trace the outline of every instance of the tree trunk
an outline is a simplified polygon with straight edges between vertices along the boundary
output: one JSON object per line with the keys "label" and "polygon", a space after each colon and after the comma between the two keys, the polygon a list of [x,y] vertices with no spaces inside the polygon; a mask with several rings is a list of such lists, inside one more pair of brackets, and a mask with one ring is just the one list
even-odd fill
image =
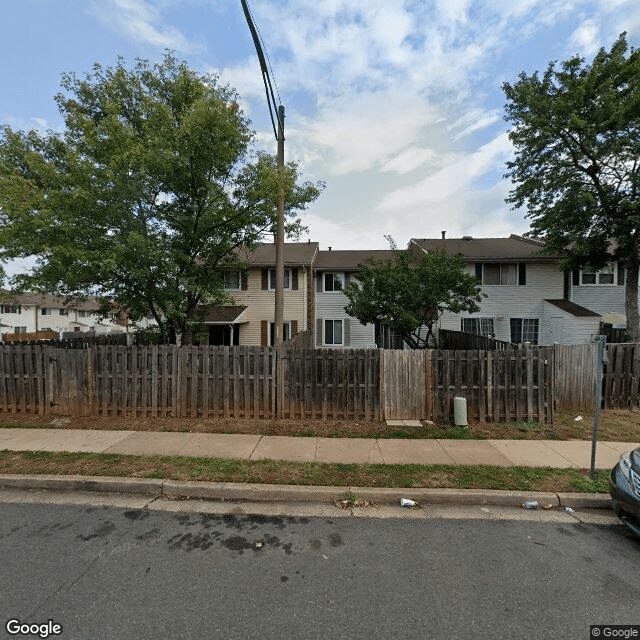
{"label": "tree trunk", "polygon": [[640,342],[640,315],[638,307],[638,291],[639,269],[638,261],[633,261],[627,265],[625,300],[625,307],[627,326],[627,331],[630,337],[631,342]]}

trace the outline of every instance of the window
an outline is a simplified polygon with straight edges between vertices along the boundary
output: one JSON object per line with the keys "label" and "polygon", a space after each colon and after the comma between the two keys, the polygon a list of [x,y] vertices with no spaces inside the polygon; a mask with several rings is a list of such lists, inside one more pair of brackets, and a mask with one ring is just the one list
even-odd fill
{"label": "window", "polygon": [[494,318],[482,317],[484,318],[461,318],[461,331],[486,336],[493,337],[495,336],[494,323]]}
{"label": "window", "polygon": [[324,273],[324,292],[338,292],[343,290],[344,284],[344,273]]}
{"label": "window", "polygon": [[615,270],[613,264],[610,264],[599,270],[592,269],[588,267],[581,271],[581,285],[611,285],[615,284]]}
{"label": "window", "polygon": [[[276,272],[275,269],[269,269],[269,290],[275,290],[275,276]],[[291,283],[290,277],[291,273],[290,269],[284,269],[284,289],[290,289],[290,281]]]}
{"label": "window", "polygon": [[482,285],[518,285],[519,281],[518,264],[484,264],[482,267]]}
{"label": "window", "polygon": [[510,318],[511,342],[516,344],[521,343],[528,342],[533,345],[538,345],[538,339],[539,319],[514,318]]}
{"label": "window", "polygon": [[14,333],[26,333],[27,331],[26,332],[27,327],[25,326],[14,326],[13,329],[14,329]]}
{"label": "window", "polygon": [[19,305],[11,304],[7,304],[5,305],[0,305],[0,313],[11,314],[20,314],[21,312],[21,306]]}
{"label": "window", "polygon": [[52,330],[52,328],[50,327],[42,327],[40,330],[44,332],[51,332]]}
{"label": "window", "polygon": [[[291,338],[291,322],[286,320],[283,324],[283,330],[282,341],[285,342],[289,341]],[[270,321],[270,340],[269,345],[275,345],[275,323]]]}
{"label": "window", "polygon": [[69,312],[69,310],[65,308],[60,308],[59,311],[59,315],[62,316],[68,316]]}
{"label": "window", "polygon": [[78,313],[78,317],[83,318],[88,316],[87,312],[83,310],[78,310],[77,315]]}
{"label": "window", "polygon": [[51,315],[52,313],[52,308],[43,308],[45,307],[41,308],[41,315]]}
{"label": "window", "polygon": [[324,320],[324,345],[343,345],[343,320]]}
{"label": "window", "polygon": [[224,286],[226,290],[230,290],[239,291],[241,288],[241,276],[240,271],[225,271],[224,274]]}

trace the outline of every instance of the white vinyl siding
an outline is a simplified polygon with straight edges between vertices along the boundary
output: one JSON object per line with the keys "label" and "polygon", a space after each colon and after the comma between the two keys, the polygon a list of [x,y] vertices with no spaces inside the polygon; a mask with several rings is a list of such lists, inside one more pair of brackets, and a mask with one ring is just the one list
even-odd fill
{"label": "white vinyl siding", "polygon": [[[327,319],[340,319],[349,321],[349,343],[335,346],[343,346],[347,348],[375,348],[375,324],[362,325],[358,320],[347,315],[343,308],[349,303],[349,299],[340,291],[324,291],[326,272],[317,272],[315,276],[315,315],[316,321]],[[345,285],[353,277],[345,273],[344,279]]]}
{"label": "white vinyl siding", "polygon": [[[483,286],[482,290],[486,295],[479,304],[481,310],[475,314],[464,314],[464,317],[479,318],[494,318],[495,339],[509,342],[511,338],[510,318],[514,317],[542,319],[544,312],[544,299],[560,299],[564,297],[564,274],[553,264],[526,263],[526,284],[514,286]],[[461,314],[444,313],[438,325],[440,328],[458,331],[461,329]],[[475,264],[468,264],[467,268],[470,273],[475,274],[476,270]]]}

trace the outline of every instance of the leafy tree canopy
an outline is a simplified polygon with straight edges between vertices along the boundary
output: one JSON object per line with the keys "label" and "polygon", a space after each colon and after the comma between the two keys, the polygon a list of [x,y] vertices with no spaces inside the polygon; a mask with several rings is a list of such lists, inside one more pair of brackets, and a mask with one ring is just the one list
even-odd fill
{"label": "leafy tree canopy", "polygon": [[507,163],[509,176],[515,186],[506,200],[517,208],[526,206],[533,233],[546,237],[546,252],[561,254],[563,268],[602,268],[608,261],[619,260],[627,269],[626,298],[627,327],[634,340],[640,340],[637,290],[638,280],[640,224],[640,51],[629,49],[623,33],[608,52],[602,48],[589,65],[581,57],[574,57],[560,64],[552,62],[543,75],[522,73],[514,84],[504,83],[503,88],[507,98],[505,119],[514,126],[509,134],[516,151],[516,159]]}
{"label": "leafy tree canopy", "polygon": [[[199,75],[167,52],[161,64],[141,60],[129,71],[120,57],[116,66],[105,68],[98,64],[82,79],[72,73],[62,74],[62,91],[55,98],[66,125],[63,132],[14,131],[5,126],[0,131],[0,259],[35,257],[35,270],[11,280],[13,289],[46,291],[74,298],[94,293],[118,303],[134,322],[153,315],[163,340],[173,342],[180,333],[183,343],[190,344],[202,304],[226,302],[222,270],[239,268],[233,250],[242,244],[251,247],[276,229],[279,176],[274,157],[249,153],[254,135],[239,106],[237,94],[212,75]],[[285,218],[287,233],[295,235],[303,228],[297,214],[318,197],[323,184],[300,183],[296,163],[285,165]]]}
{"label": "leafy tree canopy", "polygon": [[389,327],[400,334],[407,345],[414,349],[428,348],[434,344],[433,327],[445,311],[456,313],[467,311],[471,313],[479,311],[478,303],[483,297],[477,279],[467,271],[461,255],[450,257],[445,250],[436,250],[419,254],[412,250],[404,251],[396,250],[393,257],[384,261],[369,260],[356,275],[357,283],[351,282],[345,286],[344,292],[350,302],[345,308],[346,313],[357,319],[363,324],[379,322],[383,326]]}

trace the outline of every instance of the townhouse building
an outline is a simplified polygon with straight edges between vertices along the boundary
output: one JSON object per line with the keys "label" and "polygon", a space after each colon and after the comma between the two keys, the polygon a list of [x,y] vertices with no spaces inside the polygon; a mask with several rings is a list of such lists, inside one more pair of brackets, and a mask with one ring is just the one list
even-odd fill
{"label": "townhouse building", "polygon": [[[274,344],[275,270],[275,244],[260,244],[254,250],[240,249],[237,256],[240,261],[248,266],[243,270],[228,271],[224,274],[226,291],[234,300],[234,304],[212,306],[205,312],[204,322],[208,327],[208,345],[227,345],[270,346]],[[313,267],[318,253],[318,243],[307,242],[303,243],[284,243],[284,290],[283,313],[284,324],[283,339],[288,340],[299,332],[313,328],[314,309]]]}
{"label": "townhouse building", "polygon": [[468,270],[478,278],[485,296],[477,313],[443,314],[439,324],[440,328],[472,332],[511,342],[541,345],[582,343],[590,341],[600,332],[601,313],[578,302],[586,299],[576,295],[571,298],[570,277],[558,268],[559,257],[542,254],[543,243],[539,240],[513,235],[507,238],[474,238],[468,235],[461,238],[412,239],[409,246],[426,252],[436,249],[445,249],[450,256],[461,254]]}
{"label": "townhouse building", "polygon": [[397,346],[398,338],[392,336],[389,330],[373,324],[362,325],[358,320],[347,315],[344,309],[349,301],[343,292],[344,286],[351,281],[362,266],[368,259],[383,260],[393,257],[394,252],[389,250],[334,250],[319,251],[315,269],[315,343],[317,347],[331,347],[368,348]]}
{"label": "townhouse building", "polygon": [[3,290],[0,294],[0,320],[2,335],[11,334],[45,332],[54,332],[59,333],[92,331],[98,333],[123,332],[127,331],[127,321],[120,318],[116,313],[110,313],[105,319],[98,314],[99,304],[97,298],[75,303],[67,303],[64,299],[50,295],[33,293],[15,294]]}

